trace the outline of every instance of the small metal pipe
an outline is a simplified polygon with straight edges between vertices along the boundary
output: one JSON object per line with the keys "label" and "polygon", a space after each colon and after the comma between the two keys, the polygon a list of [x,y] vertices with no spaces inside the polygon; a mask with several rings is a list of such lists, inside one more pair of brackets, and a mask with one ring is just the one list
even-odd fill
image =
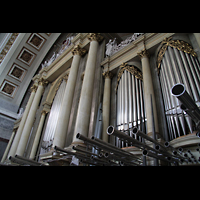
{"label": "small metal pipe", "polygon": [[26,161],[15,157],[10,156],[9,159],[10,160],[15,163],[19,164],[20,165],[25,165],[36,166],[40,166],[40,164],[37,164]]}
{"label": "small metal pipe", "polygon": [[144,138],[145,139],[146,139],[154,143],[155,144],[162,146],[164,149],[165,147],[157,141],[147,135],[139,130],[137,129],[139,128],[135,127],[132,129],[133,134],[135,134]]}
{"label": "small metal pipe", "polygon": [[155,154],[155,153],[150,152],[147,150],[143,150],[143,155],[145,156],[149,156],[154,158],[157,159],[165,161],[167,161],[167,160],[164,156]]}
{"label": "small metal pipe", "polygon": [[47,166],[43,164],[30,159],[25,158],[25,157],[20,156],[16,154],[15,157],[16,158],[27,162],[32,164],[36,164],[38,166]]}
{"label": "small metal pipe", "polygon": [[121,149],[117,148],[113,145],[102,140],[94,137],[93,135],[91,138],[93,140],[94,140],[103,145],[105,145],[118,151],[121,151],[122,153],[126,153],[128,157],[129,156],[134,157],[136,159],[138,158],[136,157],[132,154],[128,152]]}
{"label": "small metal pipe", "polygon": [[[126,156],[124,157],[130,156],[128,157],[132,156],[133,158],[133,154],[130,153],[116,147],[115,146],[111,147],[102,143],[96,141],[88,138],[84,136],[79,133],[76,136],[77,138],[89,143],[95,146],[99,146],[97,147],[104,149],[109,152],[112,152],[117,155],[122,156]],[[125,133],[124,134],[127,136]]]}

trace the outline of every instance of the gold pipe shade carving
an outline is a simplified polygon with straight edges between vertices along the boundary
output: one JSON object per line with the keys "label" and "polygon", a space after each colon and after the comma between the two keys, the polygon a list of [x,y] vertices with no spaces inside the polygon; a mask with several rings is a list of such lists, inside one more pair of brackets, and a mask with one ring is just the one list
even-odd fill
{"label": "gold pipe shade carving", "polygon": [[120,69],[118,73],[117,79],[116,92],[117,92],[118,85],[122,75],[124,71],[125,70],[126,70],[136,77],[138,79],[143,80],[142,72],[136,67],[128,65],[127,63],[123,63],[120,65]]}
{"label": "gold pipe shade carving", "polygon": [[186,43],[185,41],[179,40],[170,40],[173,38],[171,37],[167,38],[164,38],[164,39],[161,44],[162,45],[158,53],[157,59],[158,67],[158,75],[160,70],[161,64],[161,62],[165,52],[168,46],[170,46],[186,53],[190,54],[194,57],[198,56],[197,55],[196,53],[190,44]]}

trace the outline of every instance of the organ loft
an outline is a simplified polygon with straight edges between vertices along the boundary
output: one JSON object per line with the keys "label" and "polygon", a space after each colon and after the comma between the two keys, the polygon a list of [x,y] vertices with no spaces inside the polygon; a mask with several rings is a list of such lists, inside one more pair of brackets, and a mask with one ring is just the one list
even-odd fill
{"label": "organ loft", "polygon": [[0,33],[0,157],[2,166],[131,166],[187,166],[200,165],[200,33],[194,33]]}

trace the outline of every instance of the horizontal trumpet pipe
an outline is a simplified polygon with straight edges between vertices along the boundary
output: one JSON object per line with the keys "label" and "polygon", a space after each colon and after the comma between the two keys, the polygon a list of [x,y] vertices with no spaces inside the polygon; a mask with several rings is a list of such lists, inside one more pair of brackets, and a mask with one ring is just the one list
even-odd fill
{"label": "horizontal trumpet pipe", "polygon": [[139,141],[133,138],[118,130],[114,129],[114,127],[113,126],[109,126],[107,129],[107,134],[110,135],[114,135],[118,137],[128,141],[128,142],[132,143],[132,145],[137,147],[143,150],[146,148],[149,150],[154,151],[158,153],[159,153],[159,151]]}

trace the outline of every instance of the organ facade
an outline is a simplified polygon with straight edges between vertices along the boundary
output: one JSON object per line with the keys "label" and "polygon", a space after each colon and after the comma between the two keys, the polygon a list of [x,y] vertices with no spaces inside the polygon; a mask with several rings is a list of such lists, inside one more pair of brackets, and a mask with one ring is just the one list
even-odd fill
{"label": "organ facade", "polygon": [[[16,121],[8,143],[1,160],[2,165],[57,165],[61,166],[76,165],[135,165],[139,166],[164,165],[199,165],[200,161],[199,147],[200,143],[199,131],[194,119],[187,112],[182,109],[180,100],[172,95],[171,89],[175,84],[182,83],[188,93],[199,109],[200,103],[200,34],[194,33],[187,34],[181,33],[134,33],[122,38],[118,35],[103,33],[77,33],[70,34],[57,51],[49,53],[49,58],[40,62],[41,68],[32,78],[32,83],[23,114]],[[38,37],[36,48],[43,48],[44,37],[37,33],[33,38]],[[24,62],[34,62],[36,53],[23,49],[31,55]],[[5,93],[9,83],[1,91]],[[11,87],[7,95],[12,95]],[[34,43],[31,38],[27,41]]]}

